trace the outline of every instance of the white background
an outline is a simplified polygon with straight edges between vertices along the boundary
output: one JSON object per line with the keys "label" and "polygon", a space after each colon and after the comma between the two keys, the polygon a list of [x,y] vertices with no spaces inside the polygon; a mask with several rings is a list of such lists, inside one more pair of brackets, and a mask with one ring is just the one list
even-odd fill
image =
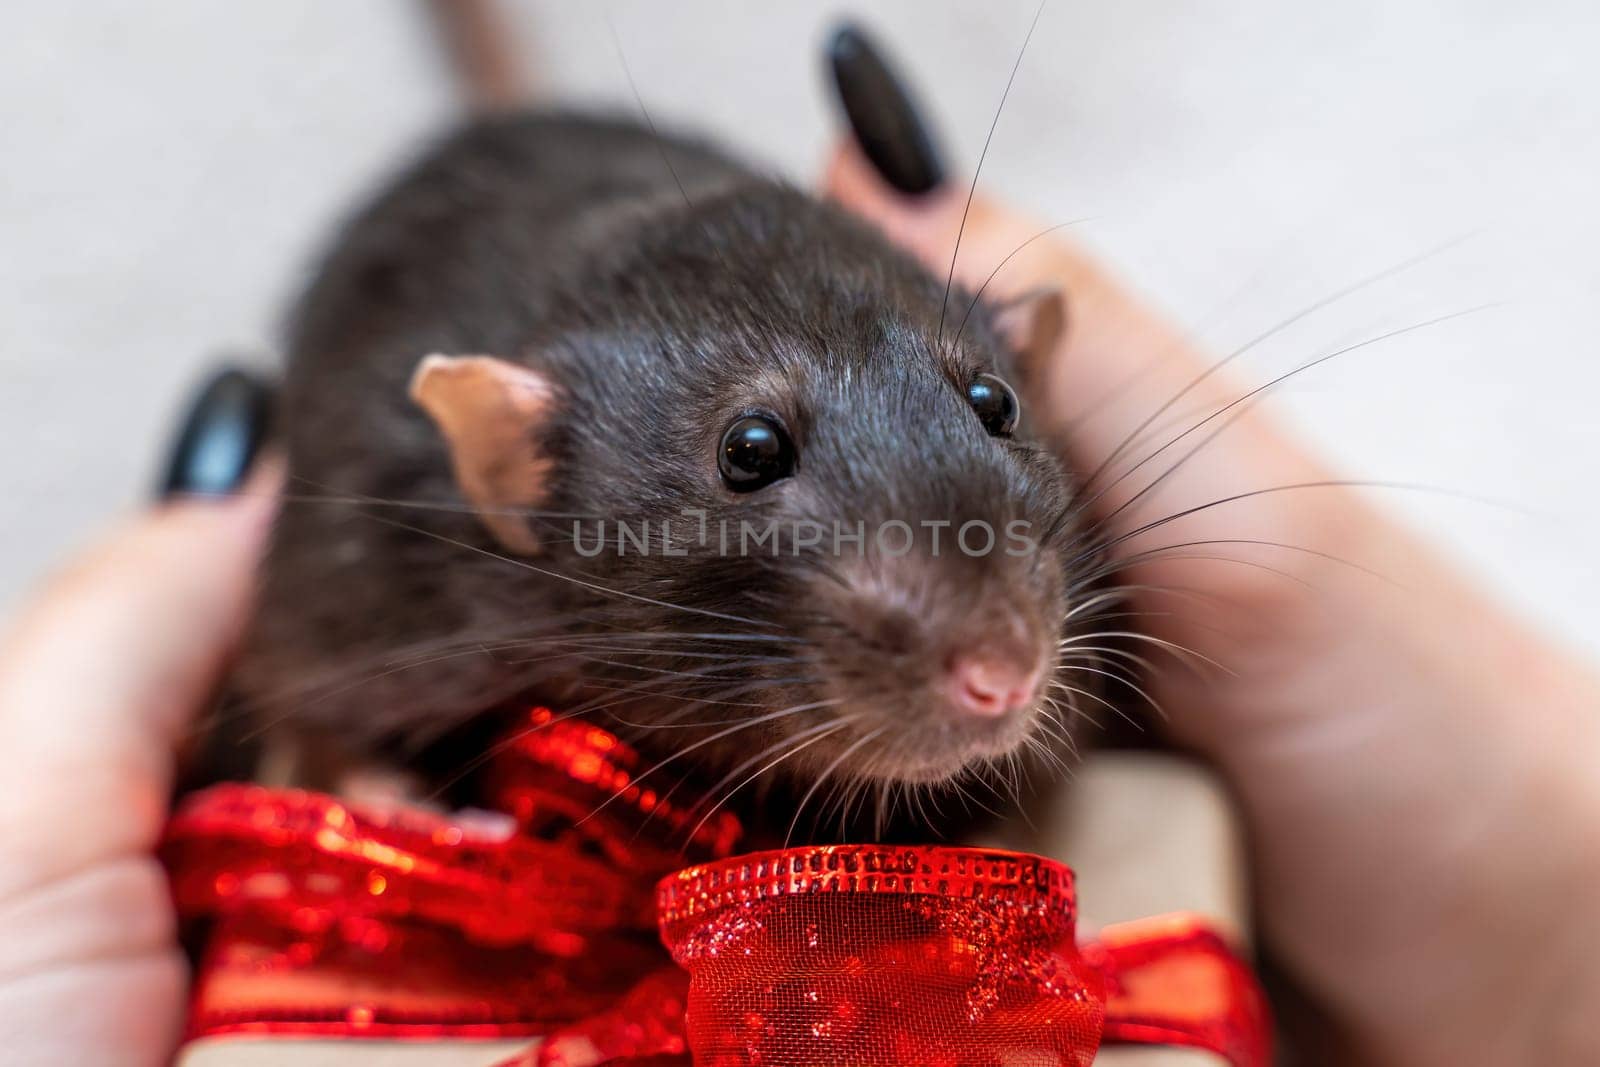
{"label": "white background", "polygon": [[[1420,483],[1497,500],[1487,505],[1429,493],[1385,493],[1385,499],[1547,625],[1600,650],[1596,396],[1600,381],[1600,9],[1590,0],[1305,0],[1050,0],[995,137],[982,181],[1050,222],[1092,216],[1077,233],[1220,350],[1368,274],[1459,237],[1468,239],[1401,276],[1331,307],[1252,355],[1248,371],[1261,377],[1370,334],[1492,301],[1495,309],[1344,357],[1301,378],[1275,402],[1353,477]],[[34,576],[147,491],[184,390],[216,354],[233,351],[270,362],[278,317],[317,243],[351,201],[455,110],[420,9],[397,0],[62,4],[22,0],[5,5],[0,58],[0,607],[11,604]],[[701,128],[801,181],[816,168],[833,130],[818,53],[834,4],[620,3],[519,5],[518,23],[528,61],[556,97],[634,107],[605,21],[608,14],[656,118]],[[935,114],[954,160],[970,171],[1034,7],[1031,0],[966,4],[874,3],[855,7],[892,44]]]}

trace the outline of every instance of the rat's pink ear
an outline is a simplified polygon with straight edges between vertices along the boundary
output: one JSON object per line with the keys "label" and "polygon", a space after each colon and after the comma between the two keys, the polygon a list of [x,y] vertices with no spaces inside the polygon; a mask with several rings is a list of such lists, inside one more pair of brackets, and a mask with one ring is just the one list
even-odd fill
{"label": "rat's pink ear", "polygon": [[432,419],[449,445],[458,486],[477,510],[482,522],[506,548],[525,555],[539,552],[539,543],[522,511],[539,505],[546,492],[553,462],[539,451],[539,431],[554,414],[557,396],[551,382],[537,370],[494,357],[429,355],[420,362],[410,382],[410,396]]}
{"label": "rat's pink ear", "polygon": [[1043,369],[1056,350],[1065,331],[1067,314],[1065,294],[1059,287],[1045,286],[1029,290],[992,308],[993,320],[1007,346],[1017,355],[1019,369],[1027,383],[1035,383],[1043,376]]}

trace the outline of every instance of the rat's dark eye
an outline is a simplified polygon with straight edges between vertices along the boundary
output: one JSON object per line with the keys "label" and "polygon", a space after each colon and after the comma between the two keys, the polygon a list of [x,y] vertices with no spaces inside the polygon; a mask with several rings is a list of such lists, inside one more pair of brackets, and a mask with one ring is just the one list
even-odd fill
{"label": "rat's dark eye", "polygon": [[978,416],[984,428],[991,436],[1002,437],[1010,436],[1014,432],[1020,417],[1020,405],[1012,388],[1001,379],[991,374],[979,374],[967,388],[966,392],[969,403]]}
{"label": "rat's dark eye", "polygon": [[728,487],[737,492],[754,491],[790,475],[795,465],[794,447],[782,426],[774,419],[761,415],[746,415],[734,421],[723,434],[718,453],[719,470]]}

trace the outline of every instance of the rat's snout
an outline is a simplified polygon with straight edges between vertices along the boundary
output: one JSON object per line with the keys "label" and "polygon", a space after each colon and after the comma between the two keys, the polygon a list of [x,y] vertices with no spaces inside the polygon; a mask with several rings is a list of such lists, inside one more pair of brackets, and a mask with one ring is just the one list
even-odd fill
{"label": "rat's snout", "polygon": [[1036,727],[1046,680],[1055,669],[1054,584],[1028,581],[1025,568],[975,560],[952,561],[914,558],[881,559],[835,569],[830,578],[807,591],[820,625],[806,634],[828,698],[838,700],[836,714],[858,721],[858,736],[874,732],[891,739],[850,766],[857,774],[899,781],[944,781],[972,765],[1013,752]]}
{"label": "rat's snout", "polygon": [[951,706],[959,712],[981,719],[993,719],[1032,705],[1045,671],[1043,659],[1040,653],[1019,648],[989,646],[952,654],[946,661],[944,683]]}

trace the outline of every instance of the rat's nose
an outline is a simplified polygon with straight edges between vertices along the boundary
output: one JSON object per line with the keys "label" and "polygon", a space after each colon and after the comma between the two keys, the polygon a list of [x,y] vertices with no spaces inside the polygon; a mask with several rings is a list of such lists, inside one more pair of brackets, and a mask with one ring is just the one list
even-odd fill
{"label": "rat's nose", "polygon": [[952,703],[963,712],[981,718],[996,718],[1032,703],[1045,668],[1038,658],[992,651],[959,652],[949,662],[946,680]]}

